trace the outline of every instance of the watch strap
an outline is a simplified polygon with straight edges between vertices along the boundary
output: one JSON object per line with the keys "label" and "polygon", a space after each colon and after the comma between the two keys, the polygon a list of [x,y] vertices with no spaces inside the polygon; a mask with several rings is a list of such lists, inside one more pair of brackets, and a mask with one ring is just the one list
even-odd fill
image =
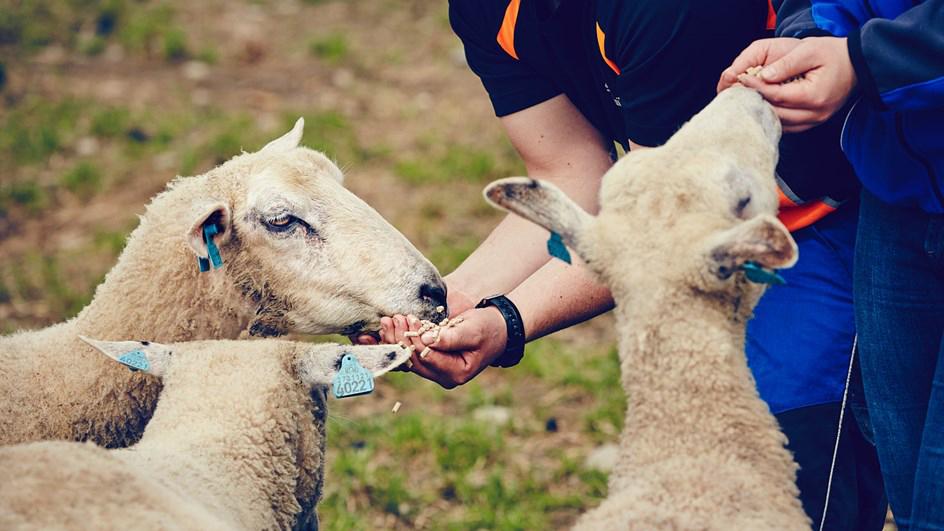
{"label": "watch strap", "polygon": [[497,308],[505,320],[507,335],[505,350],[502,354],[492,361],[491,366],[507,368],[518,364],[523,356],[526,339],[523,320],[519,311],[512,301],[502,294],[482,299],[475,308],[484,308],[490,306]]}

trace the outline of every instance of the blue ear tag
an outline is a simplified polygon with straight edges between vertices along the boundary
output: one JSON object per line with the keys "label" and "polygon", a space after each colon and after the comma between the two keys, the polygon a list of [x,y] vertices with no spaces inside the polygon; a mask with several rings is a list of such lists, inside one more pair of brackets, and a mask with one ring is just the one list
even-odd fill
{"label": "blue ear tag", "polygon": [[209,255],[209,259],[215,269],[222,267],[223,263],[217,246],[213,240],[213,236],[219,233],[219,226],[216,224],[209,224],[204,226],[203,232]]}
{"label": "blue ear tag", "polygon": [[150,364],[145,354],[139,350],[135,350],[124,354],[118,358],[119,362],[127,366],[130,370],[134,371],[141,370],[146,371],[150,369]]}
{"label": "blue ear tag", "polygon": [[571,256],[562,239],[558,233],[551,231],[550,236],[547,242],[547,248],[549,255],[562,261],[568,264],[572,264]]}
{"label": "blue ear tag", "polygon": [[213,240],[213,236],[219,233],[220,228],[216,223],[203,225],[203,238],[208,250],[209,258],[198,257],[198,267],[200,272],[206,272],[210,270],[210,264],[212,263],[214,269],[220,268],[223,264],[219,249]]}
{"label": "blue ear tag", "polygon": [[334,396],[339,399],[346,397],[368,394],[372,392],[374,388],[373,376],[371,372],[361,366],[356,358],[353,355],[347,354],[342,358],[342,366],[332,382]]}
{"label": "blue ear tag", "polygon": [[755,262],[751,261],[745,263],[740,267],[749,281],[756,283],[775,285],[782,285],[786,284],[785,279],[778,273],[774,270],[765,269]]}

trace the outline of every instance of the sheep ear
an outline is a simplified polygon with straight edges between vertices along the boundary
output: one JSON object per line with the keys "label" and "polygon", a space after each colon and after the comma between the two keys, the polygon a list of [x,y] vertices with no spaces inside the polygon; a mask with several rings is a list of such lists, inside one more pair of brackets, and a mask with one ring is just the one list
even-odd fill
{"label": "sheep ear", "polygon": [[173,352],[169,346],[147,341],[103,341],[91,339],[83,336],[79,336],[81,340],[93,347],[112,359],[134,371],[142,371],[158,377],[163,376],[171,360]]}
{"label": "sheep ear", "polygon": [[551,231],[559,234],[567,245],[581,254],[581,238],[586,227],[594,217],[579,206],[557,187],[547,182],[523,177],[514,177],[494,181],[485,188],[484,193],[486,200],[497,207],[514,213]]}
{"label": "sheep ear", "polygon": [[778,269],[790,267],[797,261],[798,255],[797,245],[787,229],[777,218],[767,215],[760,215],[743,222],[715,236],[709,244],[709,262],[717,278],[725,279],[729,277],[747,262],[755,262],[766,269]]}
{"label": "sheep ear", "polygon": [[312,386],[319,386],[330,385],[341,368],[345,356],[352,356],[356,359],[360,366],[372,373],[375,378],[403,364],[410,358],[412,351],[396,345],[354,345],[348,346],[333,344],[316,344],[304,349],[298,357],[297,362],[298,371],[302,381]]}
{"label": "sheep ear", "polygon": [[298,147],[302,139],[304,130],[304,118],[299,118],[292,129],[282,136],[270,142],[263,147],[259,152],[273,152],[286,151]]}
{"label": "sheep ear", "polygon": [[[231,216],[229,207],[221,202],[213,202],[202,205],[194,210],[194,215],[192,225],[185,236],[191,248],[200,261],[201,271],[208,269],[211,262],[214,268],[222,267],[222,258],[217,247],[227,242],[232,232],[231,227]],[[215,224],[215,234],[210,234],[212,245],[208,244],[204,229]]]}

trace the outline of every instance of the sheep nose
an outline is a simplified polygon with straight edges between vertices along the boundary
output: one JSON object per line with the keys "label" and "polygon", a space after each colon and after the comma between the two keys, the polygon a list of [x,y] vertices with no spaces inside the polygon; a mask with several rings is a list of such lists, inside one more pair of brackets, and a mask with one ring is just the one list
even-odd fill
{"label": "sheep nose", "polygon": [[439,280],[436,284],[428,283],[421,285],[419,293],[422,300],[427,301],[433,305],[438,306],[446,306],[446,286]]}

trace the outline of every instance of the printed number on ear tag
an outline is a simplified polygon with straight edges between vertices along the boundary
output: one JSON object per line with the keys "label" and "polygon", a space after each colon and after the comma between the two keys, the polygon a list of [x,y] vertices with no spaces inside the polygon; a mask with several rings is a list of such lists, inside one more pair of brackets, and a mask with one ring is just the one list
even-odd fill
{"label": "printed number on ear tag", "polygon": [[747,262],[740,267],[749,281],[756,283],[776,285],[782,285],[787,284],[785,280],[780,274],[773,270],[769,270],[765,269],[755,262]]}
{"label": "printed number on ear tag", "polygon": [[334,395],[337,399],[353,396],[368,394],[372,392],[374,388],[373,376],[371,372],[361,366],[356,358],[353,355],[347,354],[342,358],[342,366],[332,382]]}
{"label": "printed number on ear tag", "polygon": [[149,362],[145,354],[139,350],[135,350],[124,354],[118,358],[119,362],[127,366],[130,370],[134,371],[141,370],[145,371],[149,370],[150,366]]}
{"label": "printed number on ear tag", "polygon": [[549,255],[562,261],[568,264],[572,264],[571,256],[562,239],[558,233],[552,231],[547,242],[547,247]]}

